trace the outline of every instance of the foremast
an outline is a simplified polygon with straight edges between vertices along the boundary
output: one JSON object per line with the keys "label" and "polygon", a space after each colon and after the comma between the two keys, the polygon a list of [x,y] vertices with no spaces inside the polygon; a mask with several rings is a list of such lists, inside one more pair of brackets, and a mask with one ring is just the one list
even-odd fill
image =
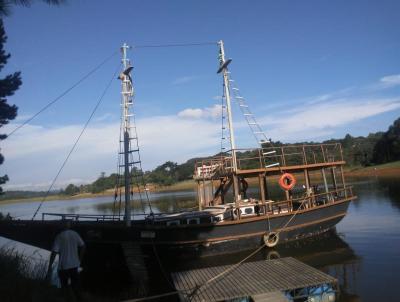
{"label": "foremast", "polygon": [[131,111],[131,107],[133,104],[133,94],[134,94],[131,76],[130,77],[130,73],[133,67],[131,65],[129,59],[127,59],[127,51],[129,47],[125,42],[121,48],[122,54],[122,58],[123,70],[118,78],[121,80],[122,88],[122,104],[121,102],[122,110],[122,123],[123,141],[119,143],[123,143],[124,173],[124,185],[125,207],[124,219],[127,227],[131,225],[131,211],[130,194],[131,190],[130,181],[130,164],[129,160],[130,146],[130,142],[131,138],[130,133],[131,126],[130,117],[132,116]]}
{"label": "foremast", "polygon": [[234,200],[237,206],[241,198],[239,188],[238,179],[236,173],[237,173],[237,169],[236,148],[235,141],[233,124],[231,103],[230,92],[230,85],[227,67],[232,60],[230,59],[226,60],[225,55],[224,44],[222,40],[218,41],[219,49],[219,57],[220,65],[218,73],[222,73],[223,77],[224,93],[226,101],[226,107],[228,120],[229,134],[230,145],[231,149],[232,161],[233,188],[234,192]]}

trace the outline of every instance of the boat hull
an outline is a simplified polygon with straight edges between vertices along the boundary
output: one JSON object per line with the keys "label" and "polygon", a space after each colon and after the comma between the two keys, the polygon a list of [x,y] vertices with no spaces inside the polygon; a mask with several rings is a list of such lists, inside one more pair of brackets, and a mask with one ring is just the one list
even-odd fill
{"label": "boat hull", "polygon": [[[262,216],[206,225],[187,225],[169,226],[146,223],[135,221],[131,227],[127,227],[121,221],[107,222],[79,221],[73,222],[72,228],[77,231],[88,245],[97,244],[120,244],[126,242],[131,242],[146,246],[155,246],[163,250],[181,251],[185,256],[189,251],[206,255],[213,254],[235,252],[242,249],[248,249],[262,244],[264,235],[272,231],[280,234],[278,244],[283,244],[292,241],[310,237],[327,231],[335,226],[346,214],[349,204],[354,197],[311,209],[277,215]],[[46,221],[34,221],[13,220],[9,221],[0,221],[0,236],[49,250],[55,237],[63,229],[63,224],[60,220]]]}

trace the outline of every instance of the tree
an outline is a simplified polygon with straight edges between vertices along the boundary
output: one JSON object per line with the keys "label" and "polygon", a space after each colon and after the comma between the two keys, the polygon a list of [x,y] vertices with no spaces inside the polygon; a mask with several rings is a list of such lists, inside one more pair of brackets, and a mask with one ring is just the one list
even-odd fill
{"label": "tree", "polygon": [[[11,7],[15,5],[18,5],[28,7],[35,1],[32,0],[0,0],[0,17],[8,16],[10,15],[12,10]],[[44,2],[50,5],[59,5],[65,2],[65,0],[41,0]]]}
{"label": "tree", "polygon": [[80,188],[76,186],[73,184],[69,184],[66,188],[64,192],[64,194],[69,195],[71,196],[79,193],[80,192]]}
{"label": "tree", "polygon": [[[12,96],[22,83],[21,79],[20,72],[16,72],[6,76],[0,80],[0,128],[7,124],[16,117],[17,113],[17,108],[15,105],[11,105],[7,103],[7,97]],[[0,18],[0,71],[3,69],[7,62],[10,57],[10,54],[7,54],[4,49],[4,45],[7,41],[7,37],[4,30],[3,22]],[[8,177],[8,175],[0,176],[0,185],[1,185],[8,181]],[[5,134],[0,134],[0,140],[3,140],[8,136]],[[4,158],[0,153],[0,165],[4,162]],[[0,186],[0,194],[2,193],[2,189]]]}
{"label": "tree", "polygon": [[[8,123],[16,117],[17,113],[17,107],[14,105],[9,105],[6,98],[13,95],[19,88],[22,83],[21,79],[20,72],[16,72],[11,74],[0,80],[0,128]],[[5,33],[2,17],[10,15],[12,5],[19,5],[28,7],[32,4],[33,0],[0,0],[0,71],[3,69],[11,55],[7,54],[4,49],[4,45],[7,41],[7,37]],[[41,0],[44,2],[51,5],[58,5],[65,2],[65,0]],[[0,184],[1,185],[6,183],[9,179],[7,175],[0,176]],[[4,134],[0,134],[0,141],[8,137]],[[0,166],[4,161],[4,157],[0,154]],[[0,186],[0,194],[2,194],[3,190]]]}
{"label": "tree", "polygon": [[379,139],[374,148],[373,155],[373,159],[374,163],[384,163],[393,161],[400,160],[400,118],[396,119],[393,124],[390,126],[387,132],[386,131],[380,139]]}

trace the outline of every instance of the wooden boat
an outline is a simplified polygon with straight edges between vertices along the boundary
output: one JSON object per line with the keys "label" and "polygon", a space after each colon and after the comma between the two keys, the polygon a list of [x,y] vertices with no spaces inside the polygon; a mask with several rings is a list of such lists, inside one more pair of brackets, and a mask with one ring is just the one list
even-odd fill
{"label": "wooden boat", "polygon": [[[132,219],[131,208],[131,190],[134,185],[141,189],[140,183],[144,181],[141,165],[136,128],[130,118],[132,110],[134,90],[131,74],[132,68],[127,57],[128,46],[124,44],[122,48],[124,67],[119,77],[122,82],[122,112],[120,166],[123,170],[125,206],[125,215],[94,215],[43,213],[41,220],[12,220],[0,221],[0,235],[12,239],[43,248],[49,249],[56,235],[63,227],[63,220],[67,219],[72,220],[73,227],[90,247],[104,246],[120,247],[128,243],[180,252],[184,254],[194,252],[206,255],[211,254],[235,252],[264,244],[270,247],[287,242],[310,237],[330,230],[345,216],[350,202],[355,199],[351,187],[346,184],[343,171],[344,162],[341,144],[330,144],[275,146],[268,140],[242,97],[237,94],[238,89],[232,86],[228,66],[231,60],[225,60],[224,43],[219,41],[219,66],[218,73],[222,74],[224,82],[223,109],[227,119],[227,124],[222,130],[229,130],[230,150],[223,150],[218,156],[197,162],[194,169],[194,179],[197,183],[198,207],[197,211],[185,211],[174,213],[147,213],[139,219]],[[232,92],[260,147],[253,149],[236,149],[232,123],[231,98]],[[258,185],[258,195],[248,199],[248,183],[255,181]],[[143,196],[147,196],[147,191],[142,191]],[[281,188],[276,189],[278,182]]]}

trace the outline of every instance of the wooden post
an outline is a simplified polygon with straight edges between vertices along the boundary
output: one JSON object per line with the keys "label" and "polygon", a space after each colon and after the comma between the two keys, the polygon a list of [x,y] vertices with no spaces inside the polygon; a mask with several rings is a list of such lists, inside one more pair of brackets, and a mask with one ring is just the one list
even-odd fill
{"label": "wooden post", "polygon": [[310,186],[308,170],[306,169],[304,169],[304,173],[305,183],[307,191],[309,190]]}
{"label": "wooden post", "polygon": [[346,199],[347,197],[347,193],[345,180],[344,175],[343,166],[340,166],[340,170],[342,182],[345,196]]}
{"label": "wooden post", "polygon": [[324,182],[325,190],[326,194],[327,192],[328,194],[329,190],[326,178],[325,170],[323,167],[321,170]]}
{"label": "wooden post", "polygon": [[266,199],[265,197],[265,193],[264,178],[263,174],[259,174],[258,176],[259,180],[259,184],[260,196],[261,201],[264,203]]}
{"label": "wooden post", "polygon": [[333,167],[331,169],[332,178],[335,191],[337,190],[337,182],[335,173],[335,169],[337,168]]}
{"label": "wooden post", "polygon": [[201,183],[199,180],[197,183],[197,189],[198,199],[198,203],[199,211],[203,210],[202,209],[203,203],[203,196],[202,192]]}
{"label": "wooden post", "polygon": [[303,152],[303,164],[306,165],[307,165],[307,159],[305,150],[305,146],[303,144],[302,148]]}
{"label": "wooden post", "polygon": [[270,198],[268,187],[267,181],[267,177],[266,174],[263,174],[263,179],[265,191],[265,196],[266,200],[269,200]]}
{"label": "wooden post", "polygon": [[322,144],[321,146],[321,150],[323,158],[323,162],[325,163],[326,162],[324,150]]}

